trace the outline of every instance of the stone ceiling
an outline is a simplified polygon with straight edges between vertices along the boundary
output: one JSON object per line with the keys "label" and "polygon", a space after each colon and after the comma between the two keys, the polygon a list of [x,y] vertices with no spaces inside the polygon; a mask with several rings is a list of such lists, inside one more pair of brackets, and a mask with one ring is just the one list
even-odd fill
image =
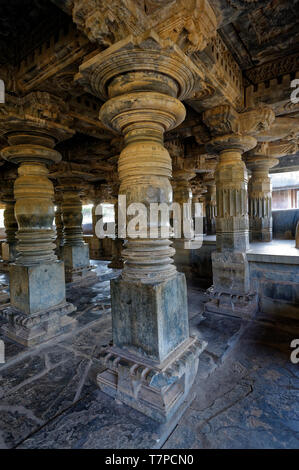
{"label": "stone ceiling", "polygon": [[246,70],[270,61],[280,58],[298,51],[299,45],[299,0],[211,0],[210,2],[218,13],[220,24],[220,33],[235,58],[243,70]]}
{"label": "stone ceiling", "polygon": [[71,19],[58,8],[50,0],[10,0],[8,1],[2,1],[0,5],[0,64],[4,64],[9,63],[13,65],[19,63],[22,59],[31,54],[33,50],[44,42],[64,24],[71,22]]}

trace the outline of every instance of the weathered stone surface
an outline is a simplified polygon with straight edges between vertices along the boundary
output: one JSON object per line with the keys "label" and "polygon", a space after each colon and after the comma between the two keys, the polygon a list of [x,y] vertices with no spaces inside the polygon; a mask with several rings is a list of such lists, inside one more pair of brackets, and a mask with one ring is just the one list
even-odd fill
{"label": "weathered stone surface", "polygon": [[111,285],[113,328],[113,341],[115,346],[119,347],[159,362],[164,361],[171,352],[188,338],[189,332],[188,326],[186,284],[184,275],[178,273],[174,278],[162,283],[142,285],[121,279],[112,280]]}

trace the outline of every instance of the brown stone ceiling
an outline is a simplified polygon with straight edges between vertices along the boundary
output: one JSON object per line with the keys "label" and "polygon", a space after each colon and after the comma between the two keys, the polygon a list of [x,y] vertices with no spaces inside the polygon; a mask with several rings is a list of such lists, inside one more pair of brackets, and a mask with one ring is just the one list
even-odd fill
{"label": "brown stone ceiling", "polygon": [[281,58],[298,51],[299,47],[299,0],[211,0],[210,2],[218,13],[220,24],[220,34],[226,43],[243,70],[246,70],[251,68],[276,59]]}
{"label": "brown stone ceiling", "polygon": [[8,63],[15,65],[28,55],[37,47],[47,40],[52,35],[64,24],[71,22],[71,19],[58,8],[50,0],[10,0],[8,1],[1,1],[0,6],[0,64]]}

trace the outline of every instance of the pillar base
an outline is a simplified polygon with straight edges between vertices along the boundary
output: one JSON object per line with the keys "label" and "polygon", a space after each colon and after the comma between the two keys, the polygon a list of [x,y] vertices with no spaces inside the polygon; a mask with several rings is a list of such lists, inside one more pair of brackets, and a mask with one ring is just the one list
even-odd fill
{"label": "pillar base", "polygon": [[176,415],[180,416],[179,409],[185,407],[191,387],[194,382],[198,368],[199,356],[206,346],[207,342],[201,342],[194,338],[190,337],[169,355],[167,359],[161,364],[126,352],[116,347],[105,347],[101,353],[101,363],[108,368],[97,375],[97,382],[99,387],[103,392],[148,416],[156,421],[163,423],[169,421]]}
{"label": "pillar base", "polygon": [[90,265],[89,256],[89,249],[88,244],[80,244],[82,245],[69,246],[65,245],[62,250],[63,254],[63,258],[65,265],[65,281],[70,285],[67,287],[77,287],[81,286],[83,287],[91,285],[98,281],[97,275],[92,269]]}
{"label": "pillar base", "polygon": [[79,268],[74,269],[66,268],[65,273],[66,282],[68,288],[81,287],[87,287],[92,285],[99,281],[99,279],[95,271],[93,271],[91,266]]}
{"label": "pillar base", "polygon": [[210,299],[205,305],[205,311],[214,313],[227,314],[244,318],[251,317],[257,312],[258,306],[258,298],[257,294],[251,291],[250,283],[249,266],[246,253],[232,252],[228,250],[223,252],[213,252],[212,257],[213,277],[214,285],[207,291]]}
{"label": "pillar base", "polygon": [[47,310],[41,311],[30,315],[22,313],[21,311],[13,307],[8,307],[1,312],[2,319],[3,318],[9,322],[2,327],[2,332],[9,338],[24,346],[29,347],[37,345],[57,336],[70,331],[76,326],[77,322],[76,320],[68,316],[68,315],[76,310],[76,307],[70,303],[66,302],[64,302]]}
{"label": "pillar base", "polygon": [[251,293],[240,295],[233,294],[216,291],[212,286],[207,292],[210,298],[210,300],[205,304],[204,308],[204,312],[223,314],[239,317],[245,319],[249,319],[253,317],[256,313],[258,309],[258,295],[255,293]]}

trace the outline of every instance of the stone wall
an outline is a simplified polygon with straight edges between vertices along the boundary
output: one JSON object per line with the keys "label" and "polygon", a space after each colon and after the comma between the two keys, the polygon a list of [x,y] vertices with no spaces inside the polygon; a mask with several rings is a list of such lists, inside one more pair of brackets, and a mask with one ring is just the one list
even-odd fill
{"label": "stone wall", "polygon": [[292,260],[288,259],[285,263],[282,261],[278,263],[273,262],[251,261],[249,262],[252,287],[258,292],[260,300],[260,310],[262,315],[267,317],[272,321],[276,319],[287,320],[293,319],[298,321],[299,315],[299,257],[293,259],[293,265]]}
{"label": "stone wall", "polygon": [[278,210],[272,212],[273,222],[273,237],[277,239],[294,239],[295,237],[296,226],[299,219],[299,209],[292,209],[290,210]]}

